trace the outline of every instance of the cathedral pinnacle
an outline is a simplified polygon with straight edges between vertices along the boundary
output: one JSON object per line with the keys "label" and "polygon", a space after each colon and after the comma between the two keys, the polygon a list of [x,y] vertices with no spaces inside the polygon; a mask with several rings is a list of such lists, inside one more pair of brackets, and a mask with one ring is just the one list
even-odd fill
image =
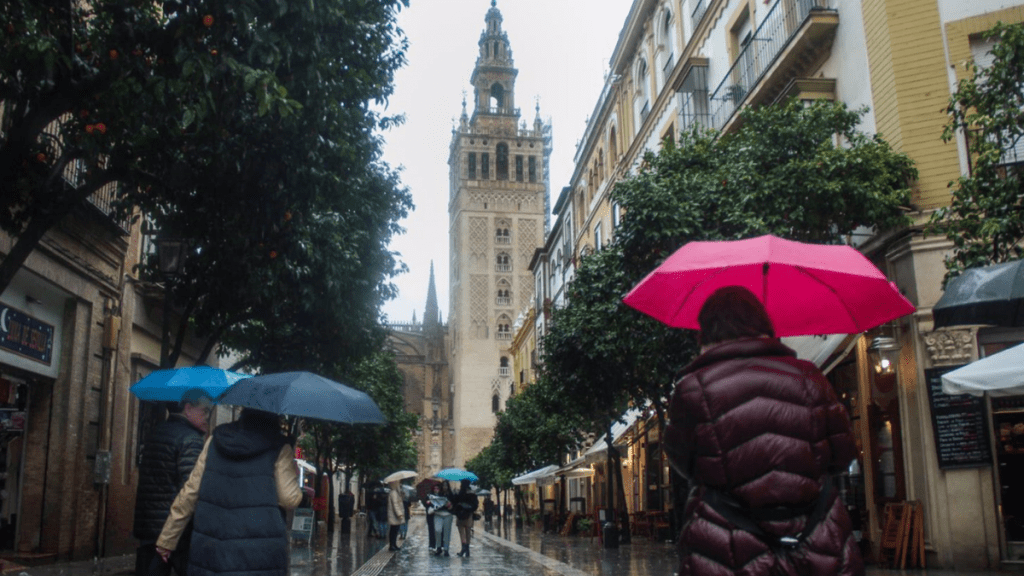
{"label": "cathedral pinnacle", "polygon": [[439,320],[439,312],[438,308],[435,284],[433,263],[431,260],[427,299],[423,319],[424,327],[435,326]]}

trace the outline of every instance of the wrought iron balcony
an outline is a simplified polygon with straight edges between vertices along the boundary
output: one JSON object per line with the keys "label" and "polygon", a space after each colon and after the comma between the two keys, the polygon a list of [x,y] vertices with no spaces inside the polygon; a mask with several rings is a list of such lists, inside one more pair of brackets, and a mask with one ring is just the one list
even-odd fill
{"label": "wrought iron balcony", "polygon": [[834,6],[838,0],[776,0],[750,39],[742,49],[729,70],[710,96],[713,128],[726,129],[737,110],[745,103],[759,103],[769,101],[780,92],[789,80],[816,67],[830,50],[838,23],[838,14]]}

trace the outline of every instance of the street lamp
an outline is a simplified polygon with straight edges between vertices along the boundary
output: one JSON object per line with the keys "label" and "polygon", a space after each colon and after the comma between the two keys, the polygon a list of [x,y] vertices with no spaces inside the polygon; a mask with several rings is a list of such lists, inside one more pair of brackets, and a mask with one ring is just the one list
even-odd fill
{"label": "street lamp", "polygon": [[187,249],[186,243],[178,239],[164,238],[157,238],[156,243],[159,268],[164,281],[164,292],[160,369],[169,368],[170,328],[169,318],[171,309],[171,295],[170,280],[179,274],[183,267]]}
{"label": "street lamp", "polygon": [[878,336],[872,340],[868,350],[871,355],[876,374],[888,376],[894,374],[896,370],[896,366],[899,358],[901,347],[894,338],[886,336]]}

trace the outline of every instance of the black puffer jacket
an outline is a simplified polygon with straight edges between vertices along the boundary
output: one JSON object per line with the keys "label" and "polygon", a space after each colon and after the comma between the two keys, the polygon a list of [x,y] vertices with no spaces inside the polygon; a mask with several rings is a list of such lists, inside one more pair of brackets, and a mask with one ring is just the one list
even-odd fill
{"label": "black puffer jacket", "polygon": [[275,431],[245,430],[238,421],[216,427],[206,457],[205,467],[193,518],[194,528],[191,543],[189,576],[213,576],[230,572],[233,576],[284,576],[288,571],[289,557],[286,527],[278,498],[275,464],[286,439]]}
{"label": "black puffer jacket", "polygon": [[[827,381],[813,364],[795,358],[795,353],[774,338],[750,338],[723,343],[707,350],[686,369],[683,377],[676,385],[670,407],[670,423],[666,429],[665,448],[673,465],[695,485],[687,505],[679,542],[681,562],[679,575],[821,575],[858,576],[865,573],[846,510],[832,490],[821,493],[829,472],[847,466],[856,453],[848,416]],[[817,516],[822,518],[794,549],[774,552],[766,542],[774,538],[800,535]],[[761,537],[729,520],[718,499],[730,499],[739,513],[730,514],[737,523],[752,517]],[[768,513],[782,513],[786,520],[764,521]],[[817,505],[821,514],[807,511]]]}
{"label": "black puffer jacket", "polygon": [[204,446],[204,434],[180,414],[172,414],[168,420],[155,427],[145,441],[140,465],[134,519],[133,535],[144,543],[151,543],[156,541],[168,516],[171,504],[188,478]]}

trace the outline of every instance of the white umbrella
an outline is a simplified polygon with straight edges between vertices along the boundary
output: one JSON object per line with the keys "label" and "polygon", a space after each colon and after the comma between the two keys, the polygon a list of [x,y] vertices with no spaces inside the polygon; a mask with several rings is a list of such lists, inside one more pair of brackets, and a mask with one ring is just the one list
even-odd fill
{"label": "white umbrella", "polygon": [[401,470],[393,473],[389,475],[382,480],[385,484],[393,482],[400,481],[407,479],[414,478],[418,475],[417,472],[409,470]]}
{"label": "white umbrella", "polygon": [[977,361],[942,375],[942,391],[947,394],[962,394],[967,393],[980,397],[986,392],[995,397],[1024,394],[1024,343]]}

